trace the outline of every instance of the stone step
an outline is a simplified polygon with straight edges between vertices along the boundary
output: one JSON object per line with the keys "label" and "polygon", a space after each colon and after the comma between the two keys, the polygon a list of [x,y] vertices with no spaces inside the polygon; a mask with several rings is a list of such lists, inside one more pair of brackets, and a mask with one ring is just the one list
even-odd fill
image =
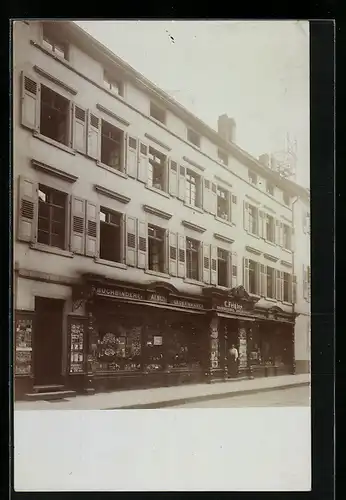
{"label": "stone step", "polygon": [[33,389],[35,393],[47,392],[51,392],[64,390],[64,385],[58,384],[48,384],[44,385],[35,385],[34,384]]}
{"label": "stone step", "polygon": [[26,394],[26,399],[31,401],[46,400],[44,401],[57,400],[63,400],[67,398],[75,397],[76,395],[76,391],[68,390],[63,390],[59,391],[43,392],[38,392],[30,393]]}

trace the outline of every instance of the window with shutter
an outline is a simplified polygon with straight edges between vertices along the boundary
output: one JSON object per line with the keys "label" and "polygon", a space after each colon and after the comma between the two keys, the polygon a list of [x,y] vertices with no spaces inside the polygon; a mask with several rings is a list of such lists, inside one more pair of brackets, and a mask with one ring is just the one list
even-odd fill
{"label": "window with shutter", "polygon": [[87,201],[86,204],[86,235],[85,252],[86,256],[95,257],[99,255],[99,207],[97,204]]}
{"label": "window with shutter", "polygon": [[229,191],[219,186],[217,186],[217,216],[222,219],[226,221],[230,222],[231,218],[230,210],[231,206],[230,199],[230,195]]}
{"label": "window with shutter", "polygon": [[29,179],[24,178],[23,176],[19,176],[18,181],[18,192],[19,194],[18,199],[19,203],[18,224],[17,238],[22,241],[29,242],[35,242],[37,237],[38,197],[38,187],[37,183]]}
{"label": "window with shutter", "polygon": [[126,166],[126,170],[128,175],[133,178],[137,178],[138,157],[138,153],[137,149],[138,147],[138,143],[137,139],[127,134],[127,149]]}
{"label": "window with shutter", "polygon": [[186,245],[185,236],[179,234],[178,237],[178,276],[184,278],[186,273],[185,258]]}
{"label": "window with shutter", "polygon": [[88,133],[87,152],[88,156],[94,159],[100,159],[101,155],[101,119],[96,115],[89,110],[88,113]]}
{"label": "window with shutter", "polygon": [[179,172],[179,185],[178,198],[183,201],[185,200],[185,167],[181,166],[180,165]]}
{"label": "window with shutter", "polygon": [[124,170],[124,164],[123,160],[124,156],[124,131],[114,126],[108,122],[102,119],[101,122],[101,163],[110,167],[116,170],[123,172]]}
{"label": "window with shutter", "polygon": [[137,263],[137,219],[131,216],[127,216],[126,219],[126,263],[130,266],[135,267]]}
{"label": "window with shutter", "polygon": [[147,182],[149,178],[149,150],[148,145],[141,141],[139,145],[139,151],[138,172],[138,177],[137,177],[140,182],[147,183]]}
{"label": "window with shutter", "polygon": [[172,276],[177,276],[177,233],[173,232],[169,232],[169,274],[174,275]]}
{"label": "window with shutter", "polygon": [[21,122],[23,126],[33,130],[38,131],[40,123],[40,85],[37,80],[26,74],[23,71],[21,74]]}
{"label": "window with shutter", "polygon": [[123,218],[122,214],[113,211],[104,207],[100,207],[100,248],[99,250],[100,258],[108,261],[117,262],[122,262],[122,230]]}
{"label": "window with shutter", "polygon": [[232,282],[231,284],[232,288],[238,286],[238,257],[237,252],[232,252],[231,262],[232,266]]}
{"label": "window with shutter", "polygon": [[41,84],[40,103],[40,120],[39,133],[59,143],[70,146],[70,140],[71,136],[70,129],[70,108],[71,104],[69,100],[45,86]]}
{"label": "window with shutter", "polygon": [[201,195],[201,178],[199,175],[188,169],[187,168],[185,178],[185,202],[192,206],[201,207],[202,196]]}
{"label": "window with shutter", "polygon": [[275,269],[269,266],[266,266],[266,297],[275,299]]}
{"label": "window with shutter", "polygon": [[204,179],[203,188],[203,208],[206,212],[210,212],[210,203],[211,195],[210,191],[211,187],[210,184],[210,180],[206,179]]}
{"label": "window with shutter", "polygon": [[250,292],[250,288],[249,269],[249,259],[245,258],[243,258],[243,281],[244,287],[247,292]]}
{"label": "window with shutter", "polygon": [[229,253],[228,251],[221,248],[217,248],[218,255],[218,274],[218,284],[219,286],[228,287],[229,285]]}
{"label": "window with shutter", "polygon": [[210,283],[210,245],[208,244],[203,244],[203,281],[208,284]]}
{"label": "window with shutter", "polygon": [[148,227],[148,268],[151,270],[163,273],[166,271],[165,246],[166,234],[166,230],[150,224]]}
{"label": "window with shutter", "polygon": [[218,250],[216,246],[212,245],[211,248],[211,284],[216,285],[217,285],[218,281],[218,271],[217,267],[218,259]]}
{"label": "window with shutter", "polygon": [[66,249],[66,227],[67,205],[67,197],[66,193],[61,192],[39,183],[38,190],[38,236],[37,241],[42,244],[62,249]]}
{"label": "window with shutter", "polygon": [[212,215],[216,215],[217,211],[217,187],[215,183],[211,183],[210,200],[210,212]]}
{"label": "window with shutter", "polygon": [[196,240],[190,238],[186,238],[186,274],[187,278],[199,281],[200,279],[200,242]]}
{"label": "window with shutter", "polygon": [[178,194],[178,166],[177,162],[171,159],[169,163],[169,192],[172,196],[176,197]]}
{"label": "window with shutter", "polygon": [[237,218],[237,196],[233,194],[231,196],[231,222],[234,224],[236,224]]}
{"label": "window with shutter", "polygon": [[70,249],[73,253],[84,255],[85,251],[85,223],[86,201],[83,199],[78,197],[72,196],[71,199],[71,232]]}
{"label": "window with shutter", "polygon": [[87,120],[86,122],[87,117],[87,113],[85,109],[75,104],[73,106],[73,114],[74,118],[73,125],[73,148],[79,152],[86,153],[87,146],[86,141],[87,143],[87,135],[86,130]]}
{"label": "window with shutter", "polygon": [[266,298],[267,292],[266,287],[267,289],[266,282],[267,275],[266,272],[266,266],[262,264],[260,264],[260,295]]}

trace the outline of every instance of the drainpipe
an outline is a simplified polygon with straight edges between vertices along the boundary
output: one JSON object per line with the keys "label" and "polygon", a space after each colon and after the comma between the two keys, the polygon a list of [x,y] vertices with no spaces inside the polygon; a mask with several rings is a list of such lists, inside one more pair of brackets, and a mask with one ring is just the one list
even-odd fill
{"label": "drainpipe", "polygon": [[[294,225],[294,220],[295,222],[294,214],[295,204],[298,200],[299,198],[300,197],[296,196],[292,203],[292,227],[294,230],[294,244],[292,250],[292,281],[295,274],[295,255],[296,237],[296,233]],[[295,323],[294,321],[293,342],[293,374],[297,373],[296,372],[295,355],[294,351],[295,349]],[[294,316],[295,312],[295,302],[292,302],[292,313]],[[297,291],[296,293],[296,297],[298,295]]]}

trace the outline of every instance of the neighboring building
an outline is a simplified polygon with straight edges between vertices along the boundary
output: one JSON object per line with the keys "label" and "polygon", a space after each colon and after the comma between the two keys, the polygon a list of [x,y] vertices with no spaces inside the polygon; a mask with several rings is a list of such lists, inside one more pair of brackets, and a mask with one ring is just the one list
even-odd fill
{"label": "neighboring building", "polygon": [[[293,228],[292,202],[299,196],[299,206],[308,206],[308,192],[299,186],[284,179],[235,145],[235,121],[224,115],[219,118],[218,132],[214,131],[86,33],[71,22],[16,22],[14,26],[13,116],[14,142],[14,240],[15,378],[16,398],[40,390],[66,389],[91,392],[107,388],[161,385],[228,377],[227,353],[232,343],[239,347],[239,373],[257,376],[294,372],[296,363],[299,370],[308,370],[309,351],[307,342],[308,304],[304,302],[301,270],[309,265],[308,239],[299,223]],[[299,312],[297,330],[294,334],[295,312]],[[298,293],[297,309],[293,303],[293,293]]]}

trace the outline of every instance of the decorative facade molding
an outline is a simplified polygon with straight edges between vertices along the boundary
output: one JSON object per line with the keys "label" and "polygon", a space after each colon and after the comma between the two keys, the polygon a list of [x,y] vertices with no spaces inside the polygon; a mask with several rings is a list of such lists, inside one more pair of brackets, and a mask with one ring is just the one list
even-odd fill
{"label": "decorative facade molding", "polygon": [[244,196],[254,203],[258,205],[260,205],[260,202],[254,198],[247,194]]}
{"label": "decorative facade molding", "polygon": [[106,114],[120,123],[126,126],[128,126],[131,124],[128,121],[116,114],[112,111],[102,105],[98,103],[97,102],[96,107],[97,109],[105,114]]}
{"label": "decorative facade molding", "polygon": [[183,220],[182,223],[183,226],[187,228],[197,232],[200,233],[204,233],[206,230],[207,229],[203,227],[186,220]]}
{"label": "decorative facade molding", "polygon": [[75,95],[79,92],[77,90],[70,86],[54,76],[47,72],[43,69],[36,65],[34,67],[35,72],[52,82],[61,87],[65,89],[65,90],[73,95]]}
{"label": "decorative facade molding", "polygon": [[128,197],[120,193],[115,192],[108,189],[102,186],[98,185],[95,184],[94,187],[95,191],[109,198],[115,199],[115,200],[120,202],[121,203],[126,204],[130,202],[131,198]]}
{"label": "decorative facade molding", "polygon": [[264,255],[264,258],[273,262],[277,262],[279,259],[279,258],[274,256],[267,253],[262,254]]}
{"label": "decorative facade molding", "polygon": [[261,255],[262,253],[262,251],[253,247],[252,247],[248,245],[245,246],[245,247],[247,251],[256,255]]}
{"label": "decorative facade molding", "polygon": [[227,237],[218,233],[214,233],[214,238],[219,240],[230,244],[234,243],[235,240]]}
{"label": "decorative facade molding", "polygon": [[282,265],[287,267],[292,268],[292,263],[289,262],[284,260],[282,260],[280,261]]}
{"label": "decorative facade molding", "polygon": [[55,177],[59,178],[68,182],[72,184],[73,183],[77,181],[79,177],[66,172],[62,170],[52,166],[46,164],[32,158],[31,163],[32,167],[45,173]]}
{"label": "decorative facade molding", "polygon": [[183,160],[196,168],[203,172],[205,169],[205,168],[201,166],[192,160],[185,156],[183,156]]}
{"label": "decorative facade molding", "polygon": [[266,205],[264,205],[263,208],[270,212],[274,214],[276,214],[275,210],[274,210],[270,207],[269,207]]}
{"label": "decorative facade molding", "polygon": [[232,184],[220,177],[216,175],[213,177],[220,182],[226,185],[231,188],[233,188]]}
{"label": "decorative facade molding", "polygon": [[162,147],[164,149],[168,151],[171,151],[172,148],[171,148],[160,140],[151,135],[147,133],[145,133],[145,137],[149,139],[151,141]]}
{"label": "decorative facade molding", "polygon": [[161,218],[167,220],[171,219],[172,215],[173,214],[168,213],[151,206],[147,205],[143,205],[143,210],[146,212]]}

